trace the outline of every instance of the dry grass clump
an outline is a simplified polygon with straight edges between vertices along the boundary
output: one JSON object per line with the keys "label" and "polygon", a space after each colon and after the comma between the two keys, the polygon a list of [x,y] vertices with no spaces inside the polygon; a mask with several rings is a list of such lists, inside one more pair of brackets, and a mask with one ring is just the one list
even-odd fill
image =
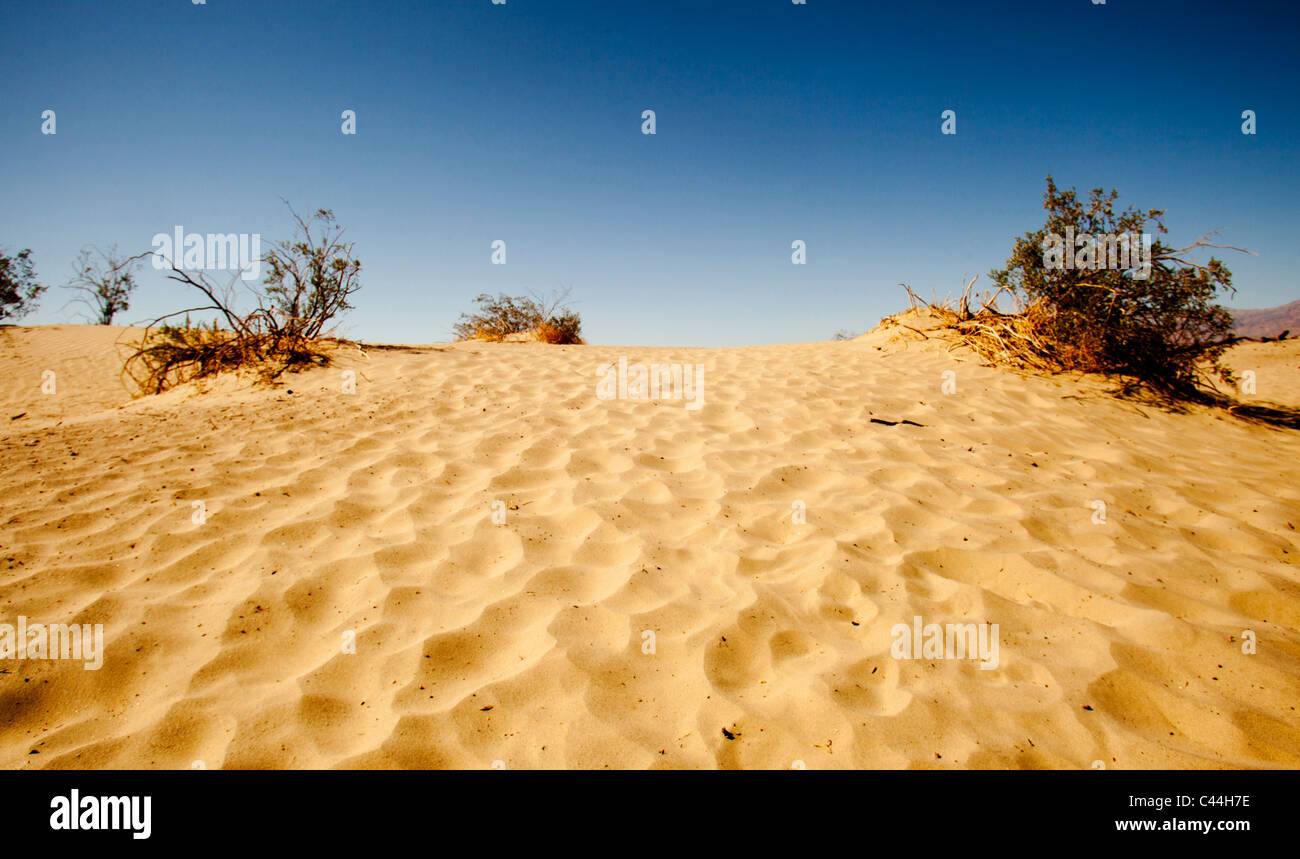
{"label": "dry grass clump", "polygon": [[[952,333],[949,351],[962,346],[968,347],[987,363],[1050,374],[1076,369],[1087,362],[1084,356],[1051,341],[1046,333],[1045,319],[1047,312],[1043,301],[1035,302],[1026,307],[1017,302],[1016,312],[1004,313],[997,308],[998,297],[1010,291],[1006,287],[984,295],[977,308],[972,308],[973,288],[976,278],[972,278],[957,298],[948,297],[927,301],[919,296],[906,284],[902,285],[908,294],[910,310],[923,310],[941,323],[940,327]],[[893,318],[894,322],[925,336],[922,332]]]}
{"label": "dry grass clump", "polygon": [[162,325],[147,327],[143,336],[125,363],[124,372],[143,393],[160,393],[183,382],[233,371],[251,371],[264,381],[271,381],[287,370],[312,366],[326,366],[329,362],[325,338],[309,338],[280,331],[233,331],[220,328],[215,322],[208,326]]}

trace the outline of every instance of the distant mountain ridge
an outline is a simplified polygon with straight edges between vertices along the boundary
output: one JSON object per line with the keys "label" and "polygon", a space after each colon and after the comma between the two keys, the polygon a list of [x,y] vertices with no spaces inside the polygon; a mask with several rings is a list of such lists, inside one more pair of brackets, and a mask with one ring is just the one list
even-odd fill
{"label": "distant mountain ridge", "polygon": [[1284,331],[1290,330],[1290,336],[1300,337],[1300,300],[1273,308],[1240,310],[1229,308],[1234,320],[1233,332],[1240,336],[1261,338],[1266,337],[1277,337]]}

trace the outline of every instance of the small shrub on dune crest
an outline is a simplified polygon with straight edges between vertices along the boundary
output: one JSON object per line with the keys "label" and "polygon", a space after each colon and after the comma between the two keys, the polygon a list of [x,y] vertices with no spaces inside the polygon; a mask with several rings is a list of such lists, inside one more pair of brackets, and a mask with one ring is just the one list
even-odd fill
{"label": "small shrub on dune crest", "polygon": [[12,256],[0,251],[0,322],[19,319],[36,308],[41,293],[45,291],[46,287],[37,283],[35,271],[30,249],[25,249]]}
{"label": "small shrub on dune crest", "polygon": [[582,344],[580,316],[575,312],[568,309],[558,314],[549,317],[547,321],[540,324],[537,329],[538,339],[544,342],[563,345],[568,344]]}
{"label": "small shrub on dune crest", "polygon": [[[125,364],[125,371],[144,392],[157,393],[182,382],[231,370],[252,369],[269,381],[289,369],[329,364],[324,326],[351,307],[348,300],[359,288],[360,262],[353,258],[354,243],[345,242],[332,212],[323,208],[305,220],[290,208],[297,226],[294,240],[277,242],[262,260],[268,270],[261,287],[248,288],[256,307],[246,313],[236,311],[240,273],[236,272],[225,287],[218,287],[200,271],[183,271],[172,262],[169,278],[193,288],[202,297],[199,305],[154,319]],[[191,326],[188,314],[201,311],[214,316],[207,325]],[[185,313],[183,326],[165,322]],[[313,226],[318,225],[319,233],[313,236]]]}
{"label": "small shrub on dune crest", "polygon": [[81,293],[71,301],[83,304],[93,312],[95,325],[112,325],[115,315],[128,310],[131,297],[137,285],[135,271],[141,259],[150,255],[145,253],[122,259],[115,244],[107,249],[92,247],[83,248],[76,261],[72,278],[64,288]]}
{"label": "small shrub on dune crest", "polygon": [[474,299],[477,306],[473,313],[461,315],[460,321],[453,327],[456,337],[460,341],[479,340],[498,342],[508,340],[526,340],[531,339],[553,344],[582,344],[580,316],[565,304],[570,292],[566,290],[548,300],[531,297],[481,294]]}

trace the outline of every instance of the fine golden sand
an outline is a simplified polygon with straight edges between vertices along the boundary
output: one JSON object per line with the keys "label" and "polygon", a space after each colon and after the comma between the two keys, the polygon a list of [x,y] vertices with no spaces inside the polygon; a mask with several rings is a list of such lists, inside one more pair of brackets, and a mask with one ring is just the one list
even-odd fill
{"label": "fine golden sand", "polygon": [[[1300,767],[1300,433],[1246,424],[1200,408],[1181,415],[1116,400],[1095,380],[1031,377],[980,365],[939,342],[891,328],[851,341],[724,349],[561,347],[531,343],[339,348],[333,366],[288,376],[269,389],[235,377],[135,399],[120,381],[119,328],[56,326],[0,329],[0,620],[103,624],[106,653],[99,671],[72,660],[0,659],[0,766],[75,768],[407,768],[1083,768]],[[596,367],[620,359],[703,365],[703,406],[596,397]],[[998,668],[967,659],[894,659],[891,627],[914,620],[999,624]],[[1238,346],[1229,363],[1255,372],[1256,401],[1300,405],[1300,343]],[[342,393],[345,370],[355,372],[356,393]]]}

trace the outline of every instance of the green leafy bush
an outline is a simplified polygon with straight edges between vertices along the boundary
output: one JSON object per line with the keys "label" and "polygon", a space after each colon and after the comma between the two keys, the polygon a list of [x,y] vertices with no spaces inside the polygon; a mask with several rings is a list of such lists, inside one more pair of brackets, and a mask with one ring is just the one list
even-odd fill
{"label": "green leafy bush", "polygon": [[[1116,211],[1117,191],[1093,190],[1085,204],[1073,190],[1059,191],[1049,175],[1043,204],[1048,216],[1043,228],[1018,238],[1005,268],[989,273],[995,284],[1019,298],[1037,336],[1062,369],[1128,376],[1141,383],[1170,391],[1191,392],[1203,383],[1207,369],[1228,380],[1231,376],[1218,360],[1231,341],[1231,314],[1216,302],[1221,291],[1232,294],[1231,274],[1218,258],[1201,265],[1186,258],[1188,252],[1199,247],[1226,247],[1201,240],[1178,250],[1164,243],[1163,209]],[[1149,235],[1149,254],[1115,266],[1116,249],[1096,246],[1099,236],[1138,236]],[[1114,267],[1060,267],[1049,252],[1051,237],[1075,236],[1076,248],[1065,247],[1062,253],[1072,255],[1071,262],[1104,259]],[[1084,237],[1093,237],[1091,252]]]}
{"label": "green leafy bush", "polygon": [[25,249],[12,256],[0,252],[0,321],[18,320],[35,309],[40,295],[47,288],[36,283],[36,277],[30,249]]}

